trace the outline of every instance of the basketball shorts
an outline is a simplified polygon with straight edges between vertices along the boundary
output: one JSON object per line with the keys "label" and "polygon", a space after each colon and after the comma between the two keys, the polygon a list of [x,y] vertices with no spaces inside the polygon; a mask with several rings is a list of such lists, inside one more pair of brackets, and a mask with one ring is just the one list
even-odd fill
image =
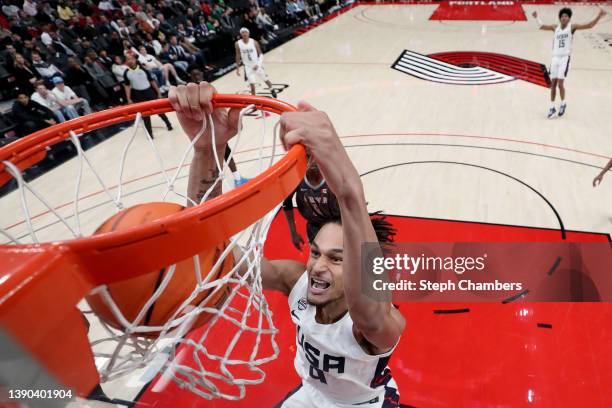
{"label": "basketball shorts", "polygon": [[568,73],[570,62],[570,55],[566,56],[553,56],[550,68],[550,79],[565,79]]}
{"label": "basketball shorts", "polygon": [[256,70],[252,68],[254,67],[245,66],[245,80],[250,84],[255,84],[259,81],[264,82],[268,80],[268,77],[264,70],[263,66],[259,66]]}
{"label": "basketball shorts", "polygon": [[365,401],[355,404],[341,404],[330,400],[326,398],[319,392],[307,384],[301,384],[287,395],[284,400],[277,404],[274,408],[311,408],[315,407],[320,408],[399,408],[399,394],[394,380],[392,379],[385,387],[378,396],[370,401]]}

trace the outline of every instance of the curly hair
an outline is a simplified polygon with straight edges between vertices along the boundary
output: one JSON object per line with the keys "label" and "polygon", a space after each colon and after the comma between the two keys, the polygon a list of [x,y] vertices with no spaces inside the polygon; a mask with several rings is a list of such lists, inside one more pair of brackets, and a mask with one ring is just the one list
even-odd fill
{"label": "curly hair", "polygon": [[559,12],[558,16],[560,19],[562,15],[565,14],[571,19],[572,15],[572,11],[571,9],[566,7],[567,8],[562,8]]}

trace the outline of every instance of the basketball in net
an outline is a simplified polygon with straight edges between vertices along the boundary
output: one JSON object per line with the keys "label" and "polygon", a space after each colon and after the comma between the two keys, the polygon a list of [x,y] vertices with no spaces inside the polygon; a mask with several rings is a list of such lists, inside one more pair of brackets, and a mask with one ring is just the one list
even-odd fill
{"label": "basketball in net", "polygon": [[[237,134],[230,140],[231,150],[248,152],[243,161],[253,179],[238,188],[234,186],[228,166],[233,154],[214,158],[217,178],[198,203],[186,195],[187,171],[197,138],[208,137],[214,148],[217,139],[210,115],[193,141],[181,134],[153,139],[142,125],[142,117],[173,111],[170,102],[162,99],[117,107],[54,125],[0,148],[0,187],[11,184],[17,187],[2,198],[6,211],[0,212],[0,327],[52,378],[54,382],[82,397],[88,395],[98,384],[143,372],[169,380],[203,398],[241,399],[245,396],[247,386],[261,383],[266,376],[262,366],[280,355],[272,314],[263,291],[261,264],[266,236],[281,204],[303,178],[307,163],[305,149],[299,145],[284,154],[276,154],[278,122],[269,115],[295,111],[295,107],[275,99],[255,96],[214,94],[213,109],[240,109]],[[41,162],[58,145],[70,144],[75,157],[30,182],[28,170]],[[100,151],[80,142],[96,129],[133,120],[133,126],[114,135],[103,145],[114,144],[114,151]],[[36,384],[17,382],[6,385],[16,389],[34,389]],[[91,325],[87,331],[83,326],[83,315]]]}
{"label": "basketball in net", "polygon": [[[173,269],[165,268],[107,285],[109,295],[125,319],[147,327],[161,327],[176,316],[181,318],[179,309],[183,303],[196,289],[198,283],[207,280],[213,281],[223,277],[232,269],[234,260],[231,254],[225,257],[218,268],[213,269],[227,245],[226,241],[197,255],[200,268],[196,268],[193,258],[186,259],[176,263]],[[123,210],[108,219],[94,233],[98,234],[121,230],[154,221],[183,210],[184,206],[174,203],[154,202],[134,206]],[[196,307],[218,307],[227,299],[228,289],[227,284],[198,292],[183,310],[188,311]],[[85,298],[94,313],[112,327],[124,331],[129,328],[124,326],[99,294],[90,294]],[[206,323],[213,315],[207,311],[197,315],[190,324],[192,330]],[[147,337],[158,337],[160,330],[150,331],[142,331],[138,334]],[[152,302],[148,302],[158,290],[159,295]],[[166,276],[172,272],[172,277]]]}

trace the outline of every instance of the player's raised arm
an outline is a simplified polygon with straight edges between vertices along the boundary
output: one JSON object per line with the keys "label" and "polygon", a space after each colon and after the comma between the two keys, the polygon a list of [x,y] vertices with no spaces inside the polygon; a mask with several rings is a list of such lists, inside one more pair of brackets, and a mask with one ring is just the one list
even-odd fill
{"label": "player's raised arm", "polygon": [[532,14],[532,15],[535,19],[539,29],[542,30],[554,31],[555,30],[555,26],[553,25],[545,25],[539,17],[537,12],[535,10]]}
{"label": "player's raised arm", "polygon": [[[188,206],[199,203],[204,195],[217,179],[219,174],[212,145],[212,136],[210,132],[211,127],[206,125],[209,115],[211,115],[214,122],[216,150],[217,156],[222,162],[227,143],[237,132],[239,109],[213,109],[212,98],[216,91],[214,87],[205,81],[199,84],[191,83],[170,88],[169,99],[175,111],[182,128],[189,139],[193,140],[201,129],[205,126],[206,130],[194,145],[194,156],[190,165],[188,185]],[[219,182],[208,198],[217,197],[221,192],[221,183]]]}
{"label": "player's raised arm", "polygon": [[309,105],[301,103],[300,112],[284,113],[281,119],[281,137],[286,150],[298,143],[303,144],[317,164],[328,185],[335,195],[339,204],[342,222],[343,246],[342,253],[337,255],[341,259],[344,290],[349,313],[354,325],[355,337],[367,340],[374,354],[387,352],[395,346],[404,328],[405,322],[400,313],[388,302],[376,301],[365,295],[362,290],[361,259],[361,247],[364,242],[378,242],[377,237],[367,210],[363,186],[358,173],[342,144],[328,116],[324,113],[316,110]]}
{"label": "player's raised arm", "polygon": [[572,27],[573,31],[584,29],[589,29],[593,28],[606,13],[601,7],[598,14],[595,18],[589,22],[585,24],[573,24]]}

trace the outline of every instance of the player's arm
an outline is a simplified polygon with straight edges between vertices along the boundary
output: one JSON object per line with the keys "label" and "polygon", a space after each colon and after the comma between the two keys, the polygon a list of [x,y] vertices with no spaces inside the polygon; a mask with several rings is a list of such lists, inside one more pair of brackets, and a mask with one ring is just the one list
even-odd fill
{"label": "player's arm", "polygon": [[598,175],[594,178],[593,183],[593,187],[597,187],[603,180],[603,178],[608,171],[612,168],[612,157],[609,162],[607,164]]}
{"label": "player's arm", "polygon": [[545,25],[539,17],[536,11],[535,10],[532,14],[532,15],[535,19],[539,29],[542,30],[554,31],[556,27],[553,25]]}
{"label": "player's arm", "polygon": [[204,126],[206,130],[194,145],[194,156],[190,165],[187,195],[189,199],[187,205],[191,207],[194,203],[200,203],[205,194],[214,183],[215,187],[208,196],[209,199],[217,196],[222,193],[220,181],[215,184],[220,174],[212,145],[212,136],[210,132],[211,127],[206,125],[207,118],[211,117],[214,123],[216,142],[216,156],[222,160],[225,148],[229,140],[236,135],[238,119],[240,109],[213,109],[212,100],[213,96],[216,92],[215,88],[205,81],[199,84],[191,83],[170,88],[168,97],[176,114],[183,131],[192,141]]}
{"label": "player's arm", "polygon": [[341,213],[343,234],[343,284],[349,313],[354,323],[354,331],[357,339],[365,338],[374,354],[386,352],[395,346],[405,326],[405,322],[402,316],[392,305],[390,301],[377,301],[366,296],[361,287],[367,284],[362,280],[361,267],[361,245],[366,242],[377,242],[377,237],[368,214],[363,186],[359,174],[351,161],[338,136],[329,118],[325,113],[317,111],[309,105],[300,103],[300,112],[284,113],[281,118],[281,138],[286,149],[298,143],[303,144],[319,167],[328,185],[337,198]]}
{"label": "player's arm", "polygon": [[593,28],[606,13],[603,9],[600,8],[598,15],[592,20],[589,22],[585,24],[573,24],[572,27],[572,31],[574,31],[584,29],[589,29]]}
{"label": "player's arm", "polygon": [[125,83],[123,84],[126,96],[126,100],[128,104],[130,104],[132,103],[131,96],[131,85],[127,83]]}
{"label": "player's arm", "polygon": [[128,104],[132,104],[131,95],[131,87],[130,82],[128,78],[128,70],[126,69],[123,74],[123,83],[124,89],[126,96],[126,100]]}
{"label": "player's arm", "polygon": [[240,76],[240,70],[241,56],[238,42],[236,42],[235,45],[235,53],[236,71],[238,76]]}
{"label": "player's arm", "polygon": [[299,250],[301,250],[301,245],[303,245],[304,241],[297,231],[294,215],[293,208],[294,210],[293,202],[293,198],[296,193],[295,189],[283,202],[283,211],[285,215],[287,221],[291,236],[293,245]]}
{"label": "player's arm", "polygon": [[254,44],[256,49],[258,59],[257,64],[255,67],[256,70],[257,68],[258,67],[262,67],[263,65],[263,53],[261,49],[260,45],[258,41],[254,40]]}

